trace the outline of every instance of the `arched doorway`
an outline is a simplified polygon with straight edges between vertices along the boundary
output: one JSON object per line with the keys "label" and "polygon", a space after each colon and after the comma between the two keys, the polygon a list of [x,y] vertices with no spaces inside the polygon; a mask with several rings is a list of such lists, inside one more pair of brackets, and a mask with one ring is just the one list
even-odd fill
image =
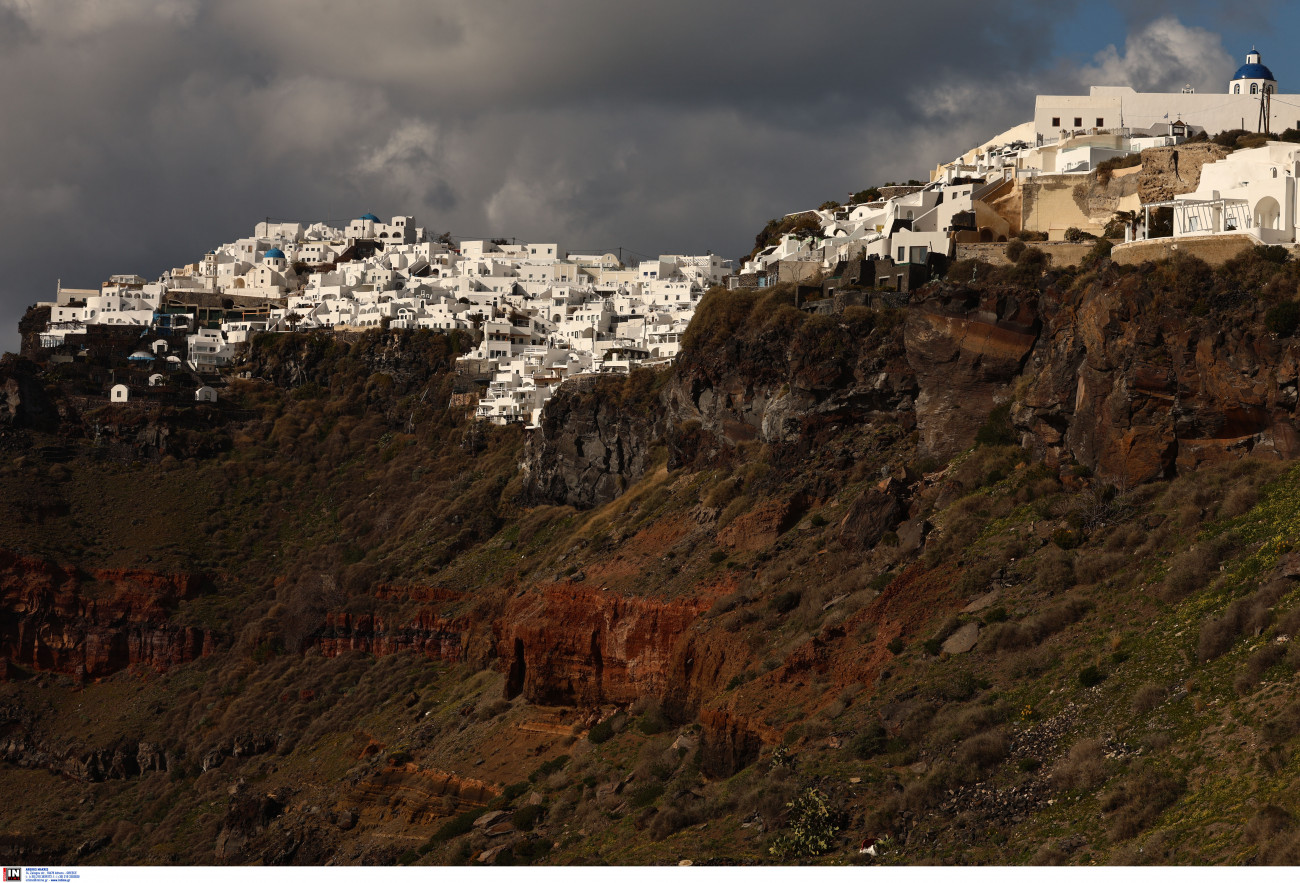
{"label": "arched doorway", "polygon": [[1255,227],[1266,229],[1279,229],[1281,213],[1280,206],[1276,199],[1270,196],[1262,198],[1257,204],[1254,211]]}

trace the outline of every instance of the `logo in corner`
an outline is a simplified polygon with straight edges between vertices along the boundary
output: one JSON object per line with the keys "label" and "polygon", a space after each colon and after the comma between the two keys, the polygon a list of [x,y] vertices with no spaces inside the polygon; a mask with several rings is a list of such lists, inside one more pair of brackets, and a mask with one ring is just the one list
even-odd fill
{"label": "logo in corner", "polygon": [[3,883],[21,883],[22,877],[22,868],[15,868],[5,867],[3,870]]}

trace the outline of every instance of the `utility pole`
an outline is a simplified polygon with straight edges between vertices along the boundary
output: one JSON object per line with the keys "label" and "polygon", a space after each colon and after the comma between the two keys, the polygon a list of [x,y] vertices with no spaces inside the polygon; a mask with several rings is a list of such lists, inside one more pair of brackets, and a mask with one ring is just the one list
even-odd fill
{"label": "utility pole", "polygon": [[1262,92],[1260,102],[1260,114],[1257,131],[1266,134],[1271,134],[1270,130],[1271,126],[1271,89],[1266,85]]}

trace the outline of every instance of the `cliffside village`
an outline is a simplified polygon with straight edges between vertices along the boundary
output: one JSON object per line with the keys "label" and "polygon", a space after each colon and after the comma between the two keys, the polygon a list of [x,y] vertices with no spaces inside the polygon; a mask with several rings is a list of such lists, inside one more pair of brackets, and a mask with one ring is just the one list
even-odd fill
{"label": "cliffside village", "polygon": [[[1265,135],[1300,123],[1300,96],[1279,95],[1272,73],[1253,49],[1223,94],[1138,93],[1128,87],[1093,87],[1088,96],[1038,96],[1033,119],[932,170],[929,183],[881,187],[871,198],[785,216],[800,221],[737,269],[716,255],[668,255],[627,265],[616,254],[563,254],[556,242],[460,241],[432,235],[408,215],[383,221],[370,213],[339,227],[319,224],[260,222],[251,236],[226,244],[152,282],[134,275],[115,275],[96,289],[59,288],[39,337],[40,358],[55,362],[77,360],[96,339],[131,340],[127,367],[114,372],[108,396],[113,403],[148,397],[186,369],[199,377],[196,401],[215,401],[218,374],[253,335],[326,329],[353,331],[379,327],[475,331],[482,339],[458,366],[481,381],[475,414],[481,419],[537,426],[545,402],[561,382],[580,375],[618,372],[673,359],[699,300],[710,286],[763,287],[781,282],[800,282],[806,309],[831,309],[836,297],[896,301],[943,270],[947,262],[1030,230],[1058,243],[1071,229],[1099,237],[1118,213],[1127,213],[1122,248],[1143,246],[1156,235],[1151,212],[1164,209],[1173,216],[1165,236],[1184,243],[1231,235],[1258,244],[1295,244],[1299,201],[1300,144],[1267,139],[1257,148],[1199,156],[1196,182],[1144,200],[1135,176],[1142,169],[1114,162],[1156,148],[1175,152],[1199,135],[1252,126]],[[1103,162],[1114,168],[1104,185],[1081,199],[1079,187]],[[1190,168],[1179,171],[1174,154],[1175,179],[1186,182]]]}
{"label": "cliffside village", "polygon": [[492,376],[475,410],[479,418],[534,423],[555,385],[574,375],[628,370],[635,365],[671,359],[704,291],[730,276],[731,264],[713,255],[668,255],[627,266],[614,254],[562,254],[557,243],[460,242],[432,236],[411,217],[394,217],[387,224],[369,213],[340,228],[319,224],[258,223],[253,236],[220,246],[193,264],[172,269],[153,283],[135,275],[113,276],[97,290],[59,288],[48,321],[39,342],[52,361],[75,358],[91,329],[138,329],[138,346],[126,359],[135,367],[110,388],[110,401],[125,402],[149,388],[166,387],[171,373],[182,369],[214,375],[234,361],[238,348],[257,333],[317,330],[360,331],[377,327],[476,331],[482,335],[478,346],[459,361],[467,373]]}

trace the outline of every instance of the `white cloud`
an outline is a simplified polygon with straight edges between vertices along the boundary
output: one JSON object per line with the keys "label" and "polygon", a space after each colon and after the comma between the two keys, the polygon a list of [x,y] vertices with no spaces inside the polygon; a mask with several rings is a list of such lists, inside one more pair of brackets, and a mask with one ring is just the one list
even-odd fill
{"label": "white cloud", "polygon": [[96,35],[124,26],[141,26],[188,27],[194,23],[200,9],[200,0],[0,0],[0,8],[16,13],[36,34],[61,39],[73,39]]}
{"label": "white cloud", "polygon": [[362,151],[356,168],[371,184],[385,194],[404,202],[404,212],[414,211],[417,206],[445,210],[455,204],[455,194],[447,180],[448,174],[442,155],[441,138],[437,127],[430,122],[414,118],[397,121],[386,140]]}
{"label": "white cloud", "polygon": [[1200,28],[1186,26],[1171,15],[1153,21],[1127,37],[1123,54],[1113,44],[1097,54],[1092,63],[1078,73],[1083,85],[1129,85],[1138,91],[1167,92],[1178,91],[1188,83],[1199,91],[1222,92],[1235,66],[1232,59],[1224,49],[1220,35]]}

